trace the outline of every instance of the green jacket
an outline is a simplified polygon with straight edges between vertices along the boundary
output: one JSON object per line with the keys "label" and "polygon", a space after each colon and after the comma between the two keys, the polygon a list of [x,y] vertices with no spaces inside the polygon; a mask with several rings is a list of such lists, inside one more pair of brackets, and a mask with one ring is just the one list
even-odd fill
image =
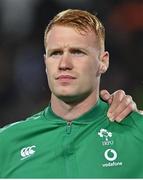
{"label": "green jacket", "polygon": [[114,123],[109,121],[107,115],[108,105],[102,101],[100,99],[97,104],[88,112],[78,118],[73,120],[71,124],[67,122],[53,113],[51,107],[49,106],[43,111],[25,120],[6,126],[0,130],[0,178],[143,178],[143,116],[135,112],[132,113],[120,123]]}

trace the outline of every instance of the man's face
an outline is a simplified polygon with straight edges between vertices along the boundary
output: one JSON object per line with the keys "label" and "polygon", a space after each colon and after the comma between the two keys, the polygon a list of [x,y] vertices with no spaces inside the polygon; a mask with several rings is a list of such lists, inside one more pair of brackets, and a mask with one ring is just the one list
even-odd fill
{"label": "man's face", "polygon": [[90,95],[94,91],[98,91],[99,81],[101,73],[100,72],[100,52],[96,46],[97,42],[95,33],[91,31],[82,35],[70,27],[60,26],[55,26],[47,33],[46,44],[46,52],[45,59],[46,69],[48,80],[49,86],[53,94],[57,97],[67,101],[71,101],[77,99],[78,100],[85,98]]}

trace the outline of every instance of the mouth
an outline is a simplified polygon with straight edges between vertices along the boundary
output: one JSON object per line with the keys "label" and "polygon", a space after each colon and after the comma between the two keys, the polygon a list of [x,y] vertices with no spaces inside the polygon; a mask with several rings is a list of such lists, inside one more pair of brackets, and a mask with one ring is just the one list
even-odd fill
{"label": "mouth", "polygon": [[77,78],[73,77],[75,76],[67,75],[61,75],[59,76],[55,79],[62,83],[68,83]]}
{"label": "mouth", "polygon": [[76,78],[70,75],[61,75],[56,78],[57,80],[60,79],[76,79]]}

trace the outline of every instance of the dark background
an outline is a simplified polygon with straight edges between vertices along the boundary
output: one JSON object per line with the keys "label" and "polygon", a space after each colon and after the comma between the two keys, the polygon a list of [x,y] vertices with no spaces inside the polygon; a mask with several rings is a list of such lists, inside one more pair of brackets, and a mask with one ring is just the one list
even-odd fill
{"label": "dark background", "polygon": [[118,89],[123,89],[126,93],[131,95],[136,102],[139,108],[143,110],[143,75],[142,71],[143,65],[143,1],[134,0],[55,0],[0,0],[0,127],[9,123],[24,119],[40,111],[47,106],[50,98],[50,92],[48,88],[45,71],[43,57],[44,52],[43,41],[44,30],[50,19],[57,13],[62,10],[69,8],[78,8],[88,10],[93,13],[96,13],[106,27],[106,48],[110,53],[110,67],[107,73],[102,78],[101,88],[105,88],[112,92]]}

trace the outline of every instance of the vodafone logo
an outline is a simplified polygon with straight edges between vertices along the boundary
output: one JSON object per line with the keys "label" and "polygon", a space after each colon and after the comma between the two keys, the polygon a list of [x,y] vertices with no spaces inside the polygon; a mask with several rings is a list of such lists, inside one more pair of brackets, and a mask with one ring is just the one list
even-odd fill
{"label": "vodafone logo", "polygon": [[22,148],[20,153],[23,160],[24,159],[28,157],[29,157],[35,153],[35,149],[37,147],[34,145],[32,146],[24,147],[23,150]]}
{"label": "vodafone logo", "polygon": [[117,152],[115,150],[111,149],[107,149],[104,154],[104,156],[108,161],[112,161],[116,160],[117,156]]}

